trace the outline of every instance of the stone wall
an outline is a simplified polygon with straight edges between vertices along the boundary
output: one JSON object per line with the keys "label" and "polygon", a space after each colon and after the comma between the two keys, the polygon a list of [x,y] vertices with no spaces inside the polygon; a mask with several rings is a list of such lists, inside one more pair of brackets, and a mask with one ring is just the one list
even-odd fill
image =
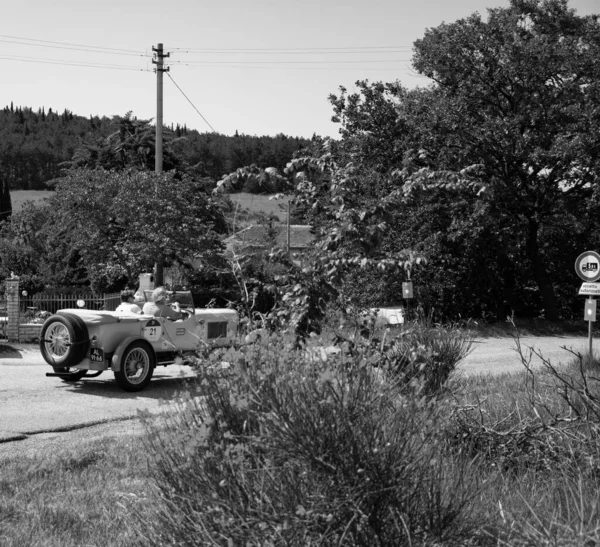
{"label": "stone wall", "polygon": [[23,343],[32,342],[39,342],[42,324],[19,324],[19,342]]}
{"label": "stone wall", "polygon": [[7,303],[7,310],[8,324],[6,330],[6,335],[9,342],[34,342],[39,340],[42,324],[36,324],[32,323],[26,324],[20,324],[20,302],[19,277],[6,278],[6,290],[5,294]]}

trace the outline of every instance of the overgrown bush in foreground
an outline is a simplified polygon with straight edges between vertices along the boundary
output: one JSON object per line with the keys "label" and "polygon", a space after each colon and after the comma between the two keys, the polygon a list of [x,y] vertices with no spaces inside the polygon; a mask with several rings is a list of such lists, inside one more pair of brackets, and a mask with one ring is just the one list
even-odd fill
{"label": "overgrown bush in foreground", "polygon": [[[535,350],[522,348],[518,337],[515,343],[525,366],[520,376],[504,376],[463,381],[456,412],[454,444],[462,453],[479,461],[480,481],[488,483],[479,496],[480,507],[496,521],[489,529],[499,545],[515,547],[526,546],[583,546],[600,544],[600,388],[599,361],[567,353],[567,365],[555,365]],[[532,358],[540,359],[541,367],[533,368]]]}
{"label": "overgrown bush in foreground", "polygon": [[154,515],[145,516],[139,530],[146,545],[291,545],[345,545],[378,546],[460,544],[473,533],[469,516],[469,502],[477,492],[468,460],[446,452],[445,435],[450,414],[445,403],[432,396],[424,396],[426,382],[414,372],[407,382],[399,369],[392,374],[373,367],[373,360],[383,356],[367,344],[352,352],[343,352],[325,361],[312,358],[305,350],[293,350],[293,344],[284,338],[274,337],[246,351],[244,366],[238,369],[207,368],[198,376],[205,397],[183,397],[178,413],[166,417],[164,423],[150,427],[148,446],[152,459],[151,472],[162,497]]}

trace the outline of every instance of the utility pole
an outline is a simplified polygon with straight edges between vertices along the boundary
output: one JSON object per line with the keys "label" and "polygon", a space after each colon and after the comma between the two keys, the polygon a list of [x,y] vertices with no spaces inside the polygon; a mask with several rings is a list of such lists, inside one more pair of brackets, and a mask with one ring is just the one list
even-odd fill
{"label": "utility pole", "polygon": [[[153,52],[157,53],[152,61],[156,65],[157,83],[157,106],[156,125],[155,148],[155,173],[162,173],[163,169],[163,73],[169,71],[169,67],[164,68],[163,59],[170,56],[170,53],[163,54],[163,44],[159,43],[156,48],[152,47]],[[155,286],[158,287],[164,285],[164,258],[161,251],[156,258],[155,269]]]}

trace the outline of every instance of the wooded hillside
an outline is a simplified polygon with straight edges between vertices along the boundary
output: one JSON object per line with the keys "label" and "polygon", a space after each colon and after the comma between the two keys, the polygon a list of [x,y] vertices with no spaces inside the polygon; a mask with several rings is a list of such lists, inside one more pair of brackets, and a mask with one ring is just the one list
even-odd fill
{"label": "wooded hillside", "polygon": [[[101,148],[109,137],[123,130],[124,122],[149,127],[148,121],[137,120],[130,112],[122,116],[105,117],[91,116],[87,118],[66,110],[60,113],[42,107],[35,112],[32,108],[11,104],[0,110],[0,184],[7,184],[10,189],[46,189],[46,182],[59,176],[62,162],[70,162],[78,149]],[[255,164],[260,167],[276,167],[282,169],[295,151],[307,146],[311,142],[306,139],[279,134],[275,136],[251,136],[237,133],[233,136],[211,133],[202,133],[189,129],[185,125],[165,128],[165,138],[177,143],[177,156],[185,165],[194,166],[197,174],[217,180],[222,176],[246,165]]]}

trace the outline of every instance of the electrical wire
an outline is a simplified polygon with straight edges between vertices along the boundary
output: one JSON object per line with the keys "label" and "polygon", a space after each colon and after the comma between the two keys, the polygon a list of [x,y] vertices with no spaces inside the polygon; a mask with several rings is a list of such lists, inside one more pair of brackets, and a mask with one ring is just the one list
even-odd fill
{"label": "electrical wire", "polygon": [[0,54],[0,59],[7,60],[19,61],[37,63],[70,66],[75,66],[93,68],[100,68],[120,70],[151,72],[153,70],[117,65],[113,65],[95,64],[72,61],[67,61],[56,59],[49,59],[32,57],[16,56],[6,56]]}
{"label": "electrical wire", "polygon": [[32,43],[20,42],[12,40],[8,40],[0,39],[0,42],[5,43],[10,43],[20,45],[40,47],[58,49],[64,49],[74,51],[83,51],[89,53],[97,53],[105,55],[108,54],[128,56],[145,57],[152,57],[148,54],[139,54],[119,52],[103,51],[91,49],[74,47],[45,44]]}
{"label": "electrical wire", "polygon": [[[67,42],[52,41],[46,40],[5,35],[0,35],[0,38],[6,38],[16,40],[20,40],[32,42],[37,42],[43,44],[57,44],[61,46],[73,46],[79,48],[88,48],[85,50],[96,50],[99,52],[109,53],[114,52],[124,52],[130,54],[146,54],[146,52],[125,49],[113,48],[102,46],[92,46],[80,44],[75,44]],[[25,45],[38,45],[36,44],[22,44]]]}
{"label": "electrical wire", "polygon": [[[296,54],[307,53],[313,54],[317,53],[326,54],[353,53],[371,53],[394,52],[412,50],[412,45],[408,46],[362,46],[328,47],[322,48],[312,47],[290,48],[232,48],[228,49],[224,48],[170,48],[171,51],[177,51],[181,53],[266,53],[270,54],[285,53],[292,53]],[[381,51],[383,50],[391,50],[389,51]]]}
{"label": "electrical wire", "polygon": [[384,72],[403,72],[408,73],[415,72],[410,67],[402,68],[372,68],[356,67],[352,68],[334,67],[280,67],[251,65],[226,65],[216,64],[204,65],[199,64],[189,67],[192,69],[200,68],[204,66],[207,68],[216,68],[231,69],[233,68],[255,70],[302,71],[329,71],[336,72],[343,71],[362,72],[367,71]]}
{"label": "electrical wire", "polygon": [[179,86],[174,80],[168,71],[166,73],[173,83],[182,94],[201,117],[214,133],[217,133],[215,129],[212,126],[200,112]]}
{"label": "electrical wire", "polygon": [[389,60],[365,60],[319,61],[250,61],[181,61],[173,61],[169,64],[193,65],[200,64],[204,65],[219,64],[223,65],[232,64],[266,64],[270,65],[279,64],[341,64],[374,63],[390,63],[409,62],[411,59],[391,59]]}
{"label": "electrical wire", "polygon": [[184,52],[172,52],[173,55],[201,55],[205,54],[216,55],[244,55],[289,56],[314,56],[337,55],[337,56],[353,54],[365,55],[382,54],[399,54],[410,53],[412,49],[397,49],[393,50],[383,50],[363,51],[359,50],[337,51],[266,51],[262,52],[258,51],[244,51],[226,50],[222,51],[218,50],[210,50],[194,52],[190,51]]}

